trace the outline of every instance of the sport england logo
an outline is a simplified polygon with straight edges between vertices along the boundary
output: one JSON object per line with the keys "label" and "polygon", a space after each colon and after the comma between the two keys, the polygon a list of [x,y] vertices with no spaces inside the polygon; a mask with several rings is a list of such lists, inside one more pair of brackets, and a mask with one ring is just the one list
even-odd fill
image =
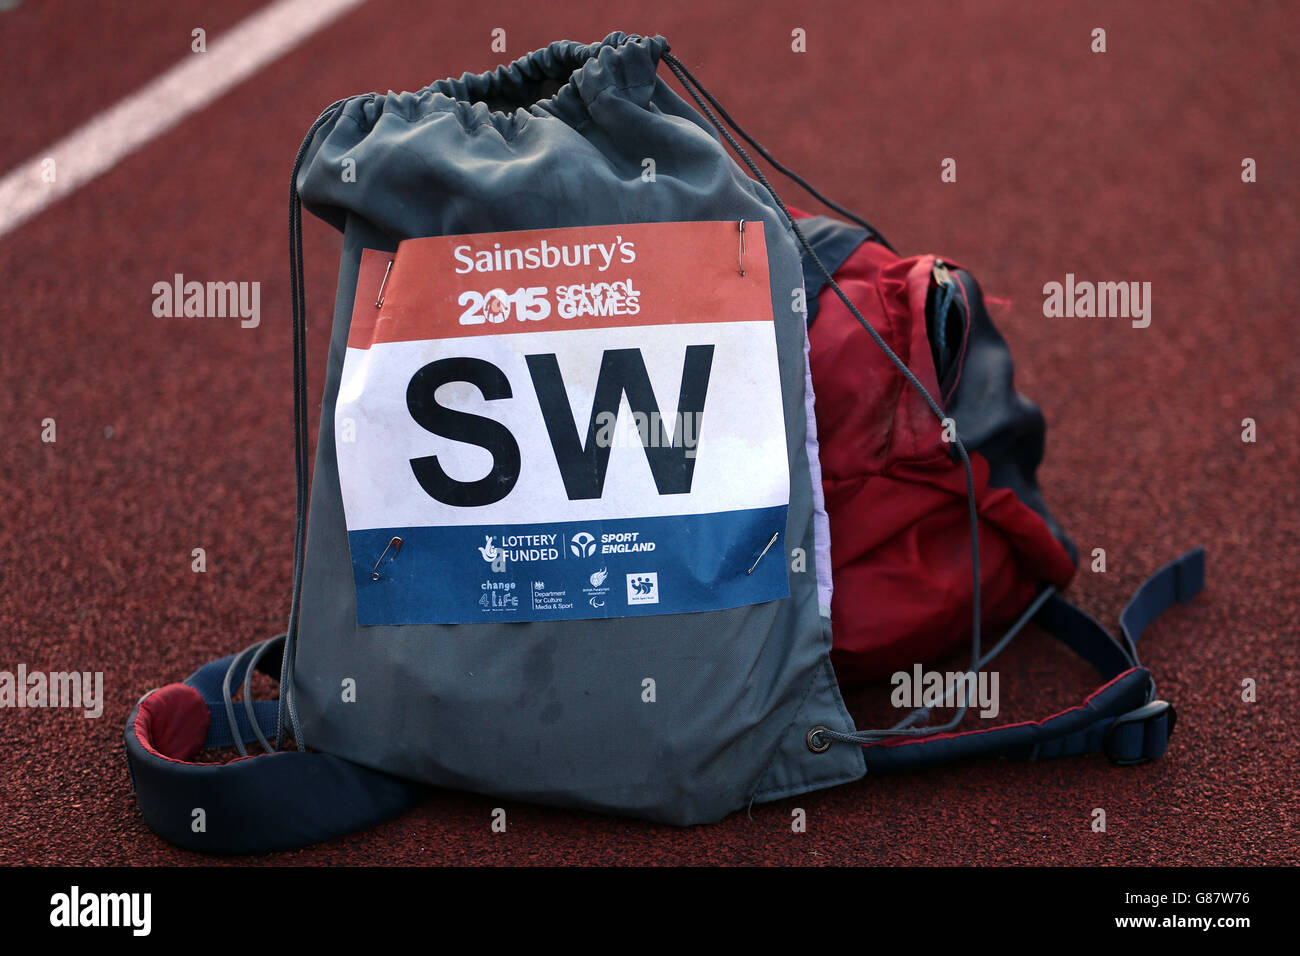
{"label": "sport england logo", "polygon": [[596,539],[590,534],[586,532],[580,532],[571,538],[570,550],[576,556],[582,558],[593,556],[596,550]]}
{"label": "sport england logo", "polygon": [[629,605],[659,604],[659,592],[657,572],[638,572],[626,574],[627,592],[627,600]]}

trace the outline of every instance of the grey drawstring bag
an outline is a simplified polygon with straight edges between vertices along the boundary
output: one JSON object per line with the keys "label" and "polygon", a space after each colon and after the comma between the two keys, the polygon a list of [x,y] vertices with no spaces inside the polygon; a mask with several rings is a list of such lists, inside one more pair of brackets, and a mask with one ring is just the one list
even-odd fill
{"label": "grey drawstring bag", "polygon": [[[808,387],[800,257],[787,219],[766,189],[741,172],[707,122],[656,76],[667,40],[614,33],[599,43],[558,42],[487,74],[437,82],[416,93],[355,95],[326,109],[302,144],[291,192],[300,539],[288,636],[252,647],[138,704],[127,730],[134,783],[148,822],[173,841],[226,852],[300,845],[377,821],[418,799],[418,783],[682,824],[713,821],[738,808],[858,778],[866,771],[860,747],[809,746],[813,727],[852,730],[829,660],[829,566]],[[299,200],[344,236],[309,510],[305,511],[307,445]],[[186,712],[193,746],[261,740],[270,754],[217,767],[181,763],[157,744],[160,729],[183,738]],[[253,670],[273,671],[280,655],[281,707],[247,699]],[[200,835],[177,808],[200,799],[219,806]],[[305,768],[262,779],[285,756]],[[200,778],[193,795],[177,796],[175,778]],[[298,750],[276,747],[291,734]]]}
{"label": "grey drawstring bag", "polygon": [[[831,275],[874,230],[775,161],[656,39],[614,33],[598,44],[556,43],[491,73],[435,83],[418,93],[354,96],[330,106],[311,128],[296,158],[289,198],[298,512],[290,622],[286,633],[205,665],[185,681],[148,692],[131,711],[124,737],[133,785],[146,822],[173,843],[210,852],[251,852],[296,847],[377,824],[419,801],[429,785],[683,824],[713,821],[736,809],[856,779],[991,754],[1033,760],[1103,751],[1114,763],[1140,764],[1163,753],[1176,716],[1136,657],[1135,641],[1152,619],[1202,589],[1204,552],[1191,551],[1148,578],[1123,611],[1119,638],[1046,586],[992,649],[981,648],[979,519],[971,458],[959,433],[951,445],[965,472],[971,532],[972,679],[1031,618],[1095,666],[1107,680],[1083,701],[1044,719],[960,732],[966,701],[941,725],[923,705],[888,730],[854,730],[830,664],[831,566],[807,355],[805,269],[821,298],[834,295],[938,420],[946,412]],[[310,490],[300,204],[344,232],[315,466]],[[797,222],[728,126],[769,163],[858,225]],[[257,671],[280,678],[280,701],[253,701],[250,682]],[[696,113],[657,78],[663,61],[704,114]],[[202,749],[235,746],[241,757],[225,763],[198,762]],[[719,135],[758,182],[729,159]]]}

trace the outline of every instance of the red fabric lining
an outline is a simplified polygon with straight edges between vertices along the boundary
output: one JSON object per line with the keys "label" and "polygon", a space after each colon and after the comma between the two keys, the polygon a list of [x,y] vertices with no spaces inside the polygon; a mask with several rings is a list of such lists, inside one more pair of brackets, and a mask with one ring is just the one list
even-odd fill
{"label": "red fabric lining", "polygon": [[[210,725],[210,716],[207,704],[198,690],[187,684],[173,683],[153,691],[141,700],[132,727],[136,738],[148,753],[170,762],[192,766],[219,766],[223,764],[210,762],[197,762],[192,759],[203,747]],[[232,759],[230,763],[258,756],[251,754]]]}
{"label": "red fabric lining", "polygon": [[140,701],[133,727],[136,736],[145,750],[154,755],[173,762],[186,763],[200,750],[207,734],[210,719],[206,703],[196,689],[184,684],[174,683],[153,691]]}

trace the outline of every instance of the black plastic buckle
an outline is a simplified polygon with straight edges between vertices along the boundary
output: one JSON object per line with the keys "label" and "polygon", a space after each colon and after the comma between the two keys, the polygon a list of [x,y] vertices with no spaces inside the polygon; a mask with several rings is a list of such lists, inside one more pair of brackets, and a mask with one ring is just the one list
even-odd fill
{"label": "black plastic buckle", "polygon": [[1123,758],[1117,755],[1112,748],[1113,737],[1120,727],[1135,723],[1149,723],[1168,713],[1167,738],[1172,737],[1177,717],[1175,707],[1165,700],[1153,700],[1145,705],[1121,716],[1108,728],[1103,738],[1102,749],[1109,761],[1116,766],[1135,766],[1150,762],[1153,758],[1144,755],[1134,758]]}

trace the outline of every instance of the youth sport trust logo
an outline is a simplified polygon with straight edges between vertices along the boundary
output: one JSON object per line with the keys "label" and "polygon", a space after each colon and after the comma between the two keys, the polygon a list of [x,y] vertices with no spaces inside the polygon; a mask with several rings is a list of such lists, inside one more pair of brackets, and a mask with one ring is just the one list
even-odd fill
{"label": "youth sport trust logo", "polygon": [[629,605],[646,605],[659,603],[659,596],[657,572],[634,572],[626,575],[627,599]]}

